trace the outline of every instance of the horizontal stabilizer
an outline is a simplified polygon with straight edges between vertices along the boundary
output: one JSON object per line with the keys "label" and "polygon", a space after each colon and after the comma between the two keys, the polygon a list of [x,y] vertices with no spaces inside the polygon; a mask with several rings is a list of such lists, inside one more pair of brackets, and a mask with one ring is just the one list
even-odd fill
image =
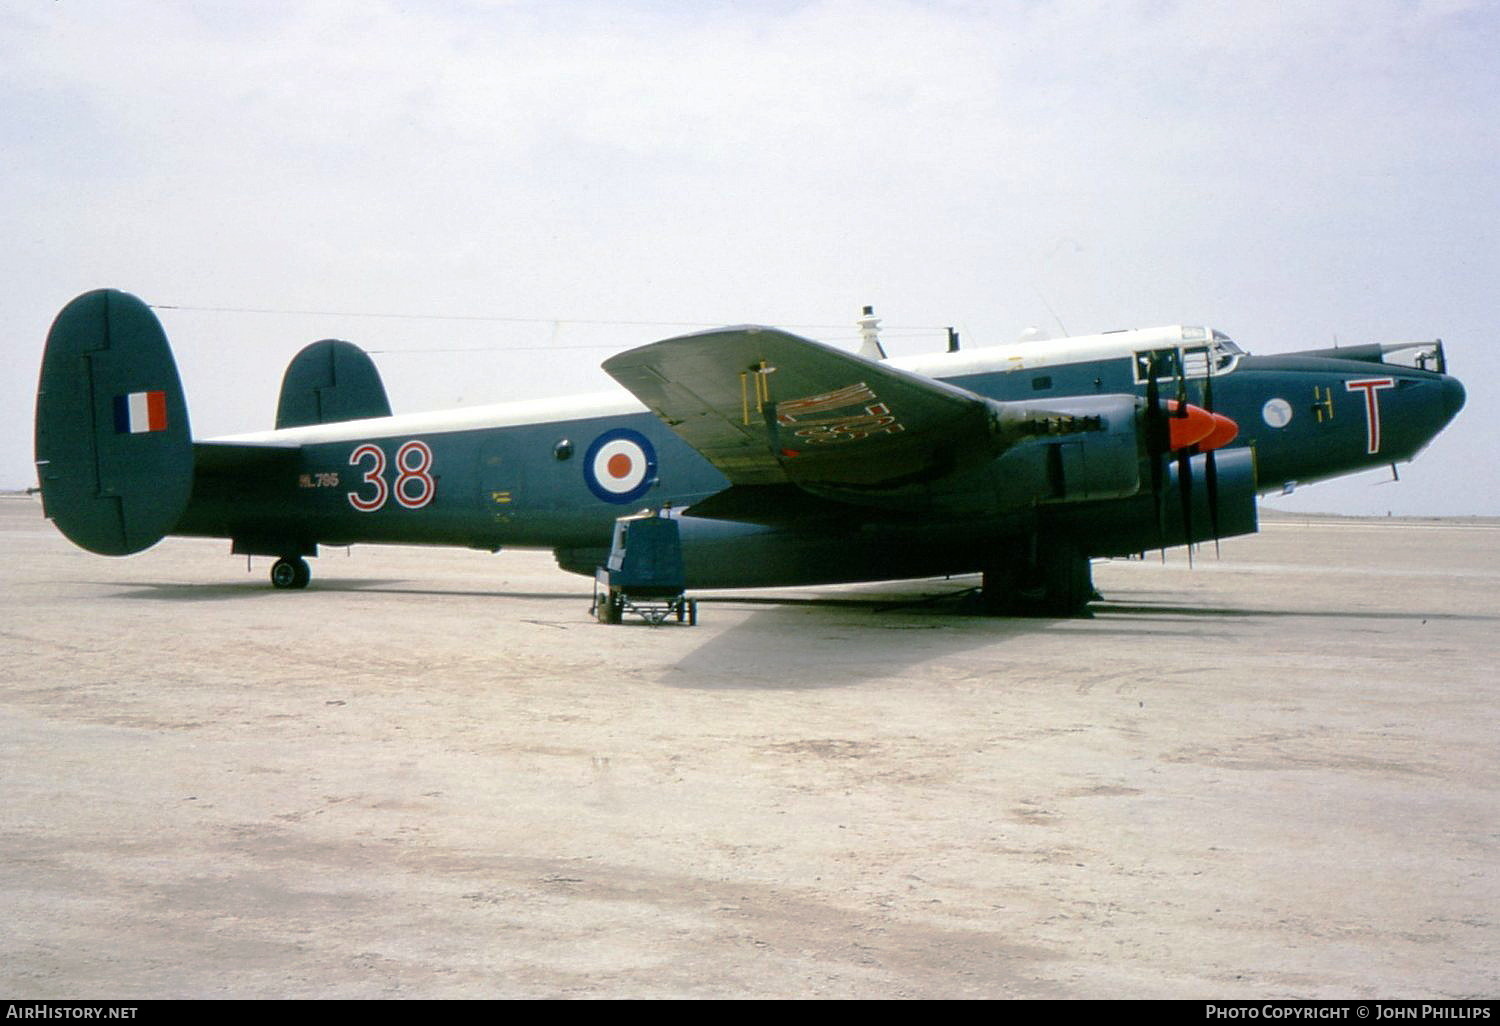
{"label": "horizontal stabilizer", "polygon": [[266,472],[278,470],[293,471],[301,464],[300,446],[294,443],[280,444],[253,444],[218,442],[198,442],[193,445],[195,472],[201,475],[211,475],[229,473]]}

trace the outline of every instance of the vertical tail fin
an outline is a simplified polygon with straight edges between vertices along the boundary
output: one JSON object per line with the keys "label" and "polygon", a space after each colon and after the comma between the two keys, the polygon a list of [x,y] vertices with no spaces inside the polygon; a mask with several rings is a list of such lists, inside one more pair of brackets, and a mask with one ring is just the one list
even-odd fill
{"label": "vertical tail fin", "polygon": [[190,499],[193,479],[193,449],[185,399],[173,357],[159,320],[140,298],[115,290],[98,290],[76,297],[59,313],[49,333],[42,364],[35,418],[35,456],[45,513],[69,539],[85,549],[105,555],[126,555],[147,549],[175,527]]}
{"label": "vertical tail fin", "polygon": [[309,344],[293,358],[284,375],[276,418],[277,429],[339,421],[390,416],[391,408],[378,371],[369,355],[351,342],[327,339]]}

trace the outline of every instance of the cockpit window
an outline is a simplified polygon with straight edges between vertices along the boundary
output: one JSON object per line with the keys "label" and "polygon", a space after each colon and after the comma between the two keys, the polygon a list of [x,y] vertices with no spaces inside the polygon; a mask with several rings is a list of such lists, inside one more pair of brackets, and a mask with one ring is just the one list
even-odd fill
{"label": "cockpit window", "polygon": [[[1220,332],[1214,331],[1212,343],[1139,351],[1134,354],[1134,366],[1135,378],[1138,383],[1147,381],[1154,376],[1158,381],[1174,380],[1179,377],[1198,378],[1226,373],[1232,369],[1244,353],[1234,342]],[[1199,337],[1208,338],[1206,330]],[[1183,329],[1185,335],[1193,329]]]}
{"label": "cockpit window", "polygon": [[1214,330],[1212,346],[1214,373],[1224,373],[1232,368],[1244,352],[1230,337],[1224,333]]}
{"label": "cockpit window", "polygon": [[1136,352],[1134,358],[1136,380],[1141,383],[1153,377],[1159,379],[1171,379],[1180,375],[1179,360],[1180,350],[1175,347]]}

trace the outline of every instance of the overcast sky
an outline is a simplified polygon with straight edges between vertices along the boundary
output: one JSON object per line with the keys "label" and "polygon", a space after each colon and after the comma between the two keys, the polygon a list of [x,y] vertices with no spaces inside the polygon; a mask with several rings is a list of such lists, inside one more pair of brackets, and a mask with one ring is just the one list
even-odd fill
{"label": "overcast sky", "polygon": [[[283,366],[305,342],[334,335],[374,349],[397,412],[611,388],[597,364],[612,352],[701,325],[766,322],[853,347],[858,308],[871,303],[893,329],[958,325],[968,346],[1012,341],[1031,324],[1059,334],[1184,322],[1220,328],[1253,352],[1441,336],[1470,401],[1458,421],[1391,485],[1378,474],[1303,489],[1278,507],[1363,513],[1500,514],[1495,430],[1500,230],[1500,4],[1459,0],[1311,0],[1284,2],[602,2],[6,0],[0,8],[0,339],[4,360],[0,489],[33,484],[31,422],[42,343],[55,312],[76,293],[110,285],[165,309],[197,437],[270,427]],[[942,348],[940,330],[906,330],[887,337],[901,355]]]}

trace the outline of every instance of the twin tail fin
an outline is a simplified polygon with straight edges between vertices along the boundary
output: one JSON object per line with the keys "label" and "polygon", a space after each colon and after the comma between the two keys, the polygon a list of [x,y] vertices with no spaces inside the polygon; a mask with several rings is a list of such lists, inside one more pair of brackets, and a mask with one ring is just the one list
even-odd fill
{"label": "twin tail fin", "polygon": [[[226,455],[212,444],[194,445],[182,385],[166,335],[156,315],[144,301],[120,290],[104,289],[86,293],[67,303],[52,325],[44,351],[35,412],[35,458],[45,513],[66,537],[84,549],[104,555],[129,555],[151,547],[180,523],[191,499],[196,473],[217,471]],[[379,373],[370,357],[353,343],[327,339],[307,346],[293,359],[284,376],[277,413],[277,428],[386,416],[392,412]]]}
{"label": "twin tail fin", "polygon": [[45,513],[70,540],[91,552],[124,556],[149,548],[176,525],[187,506],[192,490],[194,457],[188,414],[178,371],[159,320],[139,298],[117,290],[96,290],[77,297],[63,308],[51,327],[43,357],[35,417],[35,457]]}

